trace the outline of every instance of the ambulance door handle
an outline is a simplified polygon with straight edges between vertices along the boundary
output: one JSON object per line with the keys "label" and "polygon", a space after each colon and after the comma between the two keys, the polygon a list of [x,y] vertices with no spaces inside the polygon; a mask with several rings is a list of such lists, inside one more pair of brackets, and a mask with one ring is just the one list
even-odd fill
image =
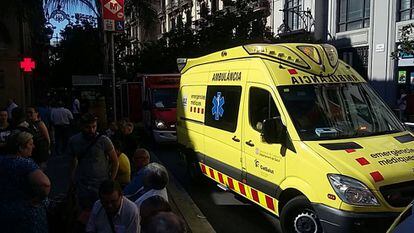
{"label": "ambulance door handle", "polygon": [[236,142],[240,142],[240,139],[239,139],[235,136],[231,139]]}
{"label": "ambulance door handle", "polygon": [[254,147],[254,143],[250,140],[245,142],[248,146],[253,147]]}

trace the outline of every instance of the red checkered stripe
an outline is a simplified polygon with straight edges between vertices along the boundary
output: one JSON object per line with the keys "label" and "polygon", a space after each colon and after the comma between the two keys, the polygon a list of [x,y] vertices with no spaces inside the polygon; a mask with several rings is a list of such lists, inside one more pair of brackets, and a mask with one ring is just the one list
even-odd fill
{"label": "red checkered stripe", "polygon": [[[380,172],[381,171],[376,170],[372,170],[370,173],[370,175],[375,183],[379,182],[384,181],[384,178]],[[355,159],[357,163],[361,166],[366,166],[370,167],[370,163],[371,164],[365,157],[357,157],[359,158]],[[345,151],[348,153],[351,153],[358,152],[354,149],[346,149]]]}
{"label": "red checkered stripe", "polygon": [[204,114],[204,108],[198,107],[196,107],[190,106],[190,110],[188,111],[199,114]]}
{"label": "red checkered stripe", "polygon": [[251,200],[255,203],[258,204],[269,211],[277,214],[277,210],[276,205],[277,201],[273,198],[266,194],[243,183],[212,168],[200,162],[200,167],[203,174],[216,182],[226,186],[233,191]]}

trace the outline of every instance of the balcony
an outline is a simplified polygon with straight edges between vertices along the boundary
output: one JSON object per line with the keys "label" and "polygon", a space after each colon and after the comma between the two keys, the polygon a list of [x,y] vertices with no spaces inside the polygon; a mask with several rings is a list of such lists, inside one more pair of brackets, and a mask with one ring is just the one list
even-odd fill
{"label": "balcony", "polygon": [[258,1],[253,3],[253,12],[263,14],[264,17],[268,17],[271,14],[270,9],[270,2],[267,0],[258,0]]}
{"label": "balcony", "polygon": [[172,12],[183,8],[187,6],[190,7],[192,6],[192,1],[190,0],[172,0],[168,5],[167,3],[166,9],[166,13],[168,14]]}

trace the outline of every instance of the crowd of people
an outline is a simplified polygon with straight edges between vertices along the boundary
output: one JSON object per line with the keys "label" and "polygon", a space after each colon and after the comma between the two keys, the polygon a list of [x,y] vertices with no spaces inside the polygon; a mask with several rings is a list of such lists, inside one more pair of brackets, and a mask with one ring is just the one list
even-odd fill
{"label": "crowd of people", "polygon": [[[1,232],[25,233],[32,232],[73,232],[108,233],[161,233],[165,232],[178,233],[187,232],[185,222],[170,209],[166,187],[169,181],[167,169],[159,163],[151,162],[150,153],[140,145],[140,139],[134,135],[134,124],[126,120],[110,123],[107,130],[99,133],[97,129],[98,123],[97,117],[90,113],[80,114],[78,101],[74,100],[71,111],[62,105],[48,112],[40,107],[30,106],[23,109],[10,99],[8,106],[0,111],[0,187],[0,216]],[[68,203],[60,214],[68,216],[58,218],[52,214],[56,213],[56,205],[50,205],[49,193],[53,185],[45,172],[50,156],[67,156],[71,161],[68,193],[65,199]],[[74,132],[74,123],[79,130]],[[74,202],[68,202],[72,196]],[[63,222],[54,222],[58,219]]]}

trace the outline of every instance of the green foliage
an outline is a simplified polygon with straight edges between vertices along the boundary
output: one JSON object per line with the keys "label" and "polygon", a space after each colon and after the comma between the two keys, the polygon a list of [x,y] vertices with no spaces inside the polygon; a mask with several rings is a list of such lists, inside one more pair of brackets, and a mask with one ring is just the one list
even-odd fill
{"label": "green foliage", "polygon": [[177,72],[176,59],[179,57],[196,57],[205,55],[220,50],[251,43],[266,43],[273,42],[274,38],[266,24],[266,18],[269,13],[268,9],[257,11],[255,7],[256,0],[237,0],[224,2],[227,7],[221,11],[217,11],[211,14],[203,14],[205,17],[195,22],[195,28],[185,27],[183,23],[178,23],[176,29],[164,34],[162,38],[156,41],[141,44],[139,52],[133,59],[130,57],[124,57],[124,61],[134,66],[133,73],[166,73]]}
{"label": "green foliage", "polygon": [[414,22],[410,24],[406,25],[401,28],[401,36],[399,40],[399,44],[394,52],[393,51],[391,57],[396,60],[398,60],[401,53],[412,55],[414,55],[414,34],[413,36],[414,28]]}
{"label": "green foliage", "polygon": [[94,27],[87,22],[82,22],[81,24],[70,27],[66,27],[61,33],[62,40],[60,42],[56,47],[52,47],[50,59],[51,67],[51,79],[50,81],[53,86],[66,86],[71,85],[71,75],[95,75],[102,72],[103,66],[103,55],[100,48],[100,42],[98,29]]}

